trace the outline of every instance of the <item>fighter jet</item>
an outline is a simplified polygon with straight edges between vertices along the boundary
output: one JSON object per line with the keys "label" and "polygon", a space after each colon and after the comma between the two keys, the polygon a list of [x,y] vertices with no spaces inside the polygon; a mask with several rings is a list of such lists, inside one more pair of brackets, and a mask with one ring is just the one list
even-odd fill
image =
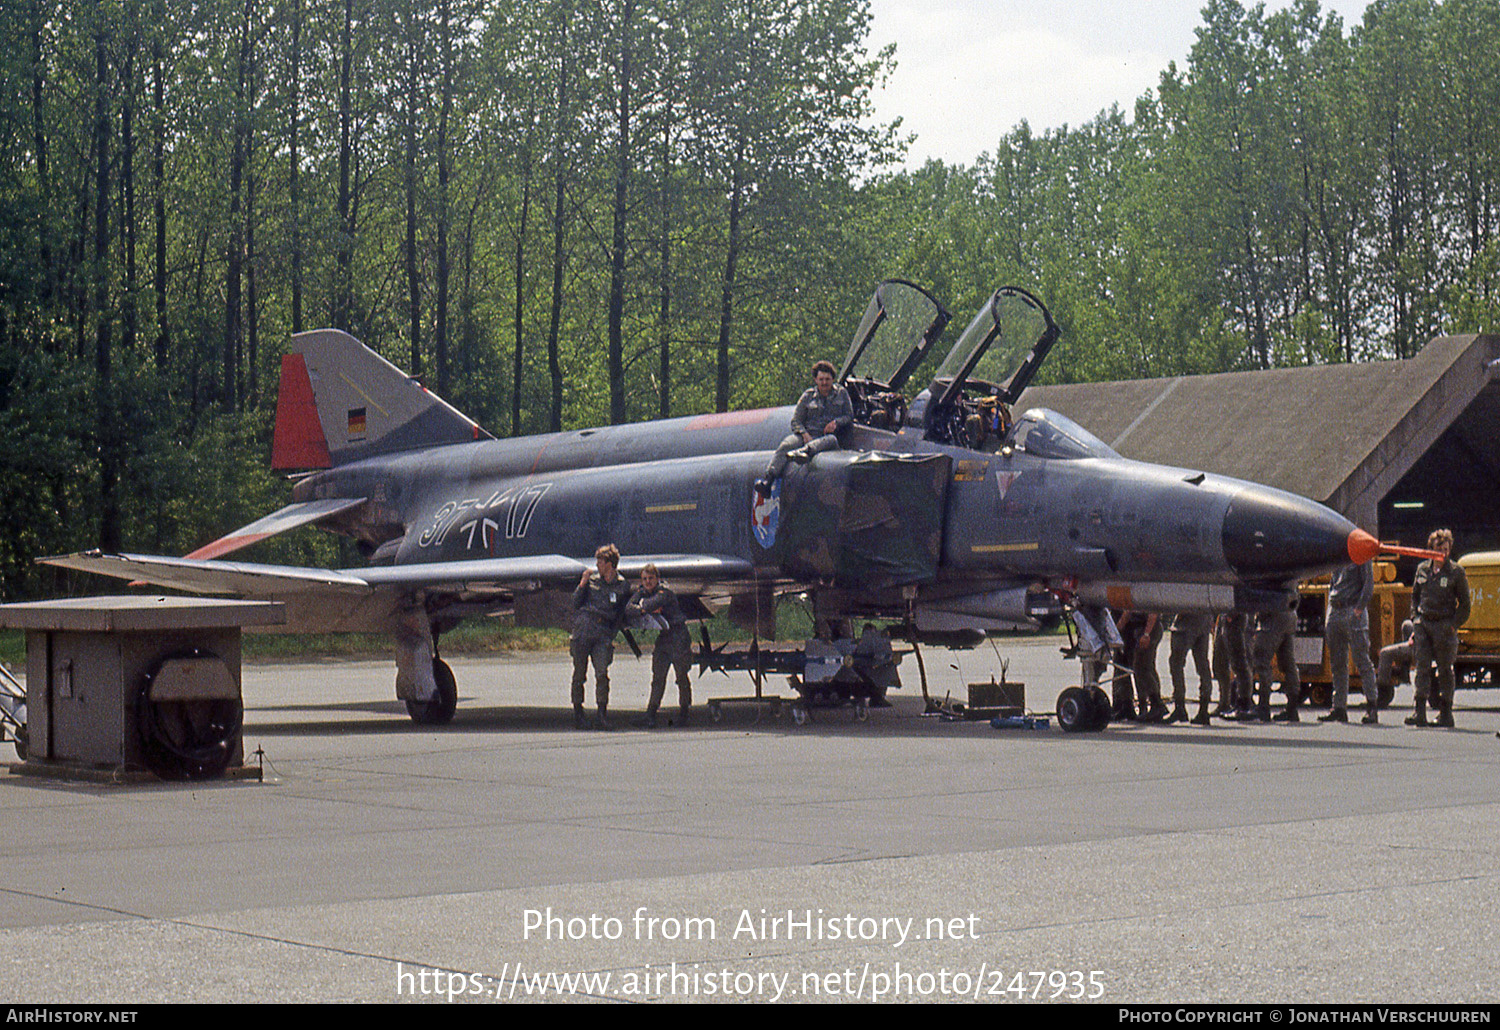
{"label": "fighter jet", "polygon": [[[950,316],[928,292],[906,281],[890,280],[872,297],[838,377],[850,392],[857,416],[835,449],[793,466],[763,494],[753,487],[788,428],[792,407],[746,410],[501,440],[346,333],[325,329],[295,335],[282,361],[272,467],[296,471],[291,504],[183,557],[85,552],[40,561],[183,591],[285,601],[288,631],[376,631],[395,641],[396,691],[417,723],[450,721],[458,698],[452,671],[438,655],[441,635],[464,618],[507,611],[526,624],[566,624],[571,589],[601,543],[616,543],[627,578],[651,561],[700,614],[728,605],[730,617],[769,638],[775,598],[791,592],[809,598],[818,624],[851,639],[853,619],[889,620],[915,641],[976,640],[989,631],[1057,619],[1074,602],[1163,611],[1254,611],[1276,609],[1298,580],[1375,556],[1379,543],[1338,514],[1310,500],[1247,481],[1125,459],[1077,424],[1049,410],[1010,411],[1060,335],[1042,301],[1019,287],[998,288],[961,334],[928,383],[909,400],[905,388],[930,355]],[[357,569],[313,569],[223,560],[225,556],[270,536],[308,524],[353,538],[369,563]],[[1098,728],[1108,714],[1098,691],[1075,696],[1064,729]]]}

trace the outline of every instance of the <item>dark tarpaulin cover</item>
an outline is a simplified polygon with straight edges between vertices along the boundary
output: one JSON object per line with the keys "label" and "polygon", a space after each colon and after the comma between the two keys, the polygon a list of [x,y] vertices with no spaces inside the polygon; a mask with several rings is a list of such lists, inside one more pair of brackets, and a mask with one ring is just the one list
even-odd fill
{"label": "dark tarpaulin cover", "polygon": [[936,576],[941,550],[945,505],[951,462],[946,455],[836,452],[820,455],[814,463],[790,474],[783,489],[779,543],[783,570],[796,578],[821,580],[850,590],[875,590],[931,580]]}

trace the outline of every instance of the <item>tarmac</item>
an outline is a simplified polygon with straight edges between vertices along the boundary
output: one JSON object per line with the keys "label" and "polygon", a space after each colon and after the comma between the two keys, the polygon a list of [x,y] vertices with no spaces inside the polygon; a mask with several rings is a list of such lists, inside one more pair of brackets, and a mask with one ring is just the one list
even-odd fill
{"label": "tarmac", "polygon": [[[1100,735],[1017,729],[925,717],[911,657],[893,708],[817,710],[805,726],[751,704],[728,704],[717,723],[700,704],[689,727],[628,728],[645,699],[650,663],[619,649],[614,668],[614,732],[576,731],[566,702],[568,667],[562,656],[452,658],[461,704],[451,727],[413,727],[394,698],[390,662],[246,665],[246,746],[265,781],[110,786],[0,777],[0,996],[10,1003],[297,1002],[979,1001],[983,1002],[1492,1004],[1500,995],[1500,697],[1462,691],[1454,730],[1408,728],[1409,687],[1375,727],[1336,724],[1112,726]],[[1048,639],[1005,644],[1009,680],[1025,681],[1029,706],[1046,714],[1078,668]],[[963,699],[965,686],[1000,671],[988,646],[968,653],[923,649],[933,695]],[[697,679],[697,699],[748,694],[748,677]]]}

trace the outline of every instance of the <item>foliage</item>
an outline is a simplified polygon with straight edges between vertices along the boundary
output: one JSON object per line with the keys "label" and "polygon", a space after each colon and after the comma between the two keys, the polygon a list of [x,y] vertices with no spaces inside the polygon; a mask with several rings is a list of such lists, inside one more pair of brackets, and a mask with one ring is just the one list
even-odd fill
{"label": "foliage", "polygon": [[[1500,307],[1496,230],[1500,177],[1500,0],[1376,0],[1355,27],[1303,0],[1275,14],[1231,0],[1209,0],[1186,66],[1163,69],[1157,90],[1081,125],[1036,132],[1022,122],[969,164],[890,171],[902,148],[898,126],[873,123],[869,102],[894,56],[865,52],[870,13],[861,0],[140,0],[0,0],[0,504],[0,594],[13,600],[72,588],[32,557],[98,545],[180,554],[285,502],[285,485],[266,471],[280,357],[289,333],[328,324],[347,329],[500,435],[791,401],[814,357],[840,357],[874,283],[898,275],[931,287],[962,324],[998,284],[1022,284],[1049,302],[1065,334],[1043,376],[1053,381],[1184,374],[1275,365],[1409,356],[1433,333],[1483,330]],[[336,540],[307,531],[261,544],[257,559],[337,564],[357,560]]]}

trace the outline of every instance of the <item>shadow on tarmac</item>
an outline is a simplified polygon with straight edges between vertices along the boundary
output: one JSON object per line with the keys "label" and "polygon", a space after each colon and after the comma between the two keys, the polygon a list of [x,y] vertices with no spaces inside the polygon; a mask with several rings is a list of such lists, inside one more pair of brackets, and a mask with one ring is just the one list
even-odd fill
{"label": "shadow on tarmac", "polygon": [[[435,733],[448,735],[556,733],[563,736],[630,739],[725,731],[783,736],[915,738],[989,736],[999,744],[1041,739],[1062,746],[1189,744],[1194,746],[1310,749],[1335,753],[1372,749],[1395,750],[1408,746],[1400,739],[1378,739],[1381,734],[1417,732],[1397,722],[1358,728],[1359,739],[1319,739],[1319,734],[1335,732],[1313,721],[1290,726],[1258,724],[1252,727],[1218,722],[1206,728],[1115,723],[1101,733],[1065,734],[1054,723],[1045,730],[993,729],[985,722],[923,718],[921,698],[894,698],[892,708],[872,710],[867,721],[858,721],[852,708],[814,708],[806,725],[796,726],[785,698],[778,716],[759,705],[723,704],[721,720],[711,718],[706,703],[695,705],[689,726],[678,726],[676,712],[665,705],[654,730],[633,725],[643,709],[632,706],[611,709],[612,732],[593,730],[594,707],[587,707],[590,728],[580,731],[574,727],[572,707],[501,706],[465,707],[461,698],[453,723],[443,726],[413,726],[399,700],[247,707],[246,735],[313,738],[324,735],[381,737],[400,734]],[[318,713],[345,712],[389,716],[389,720],[318,718]],[[256,717],[261,713],[306,713],[306,718],[264,721]],[[1464,729],[1428,732],[1464,733]]]}

